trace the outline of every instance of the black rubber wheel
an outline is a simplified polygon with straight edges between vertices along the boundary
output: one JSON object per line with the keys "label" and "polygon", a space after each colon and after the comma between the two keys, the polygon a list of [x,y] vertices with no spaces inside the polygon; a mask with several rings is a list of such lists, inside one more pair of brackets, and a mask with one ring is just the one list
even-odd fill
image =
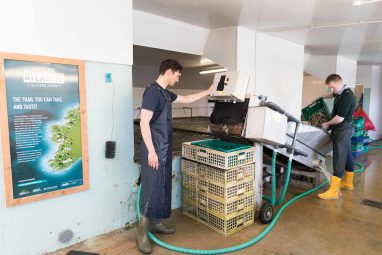
{"label": "black rubber wheel", "polygon": [[259,218],[261,222],[261,223],[266,224],[270,223],[272,221],[273,217],[273,208],[271,204],[267,202],[264,202],[260,208],[259,214]]}

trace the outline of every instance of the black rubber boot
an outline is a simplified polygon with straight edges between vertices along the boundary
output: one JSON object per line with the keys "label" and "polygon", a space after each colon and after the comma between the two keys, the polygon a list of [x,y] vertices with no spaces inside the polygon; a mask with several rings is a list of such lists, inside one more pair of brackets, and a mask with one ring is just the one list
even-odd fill
{"label": "black rubber boot", "polygon": [[175,233],[175,229],[171,227],[167,227],[159,220],[152,220],[150,223],[150,232],[154,233],[167,234],[173,234]]}
{"label": "black rubber boot", "polygon": [[139,224],[138,228],[137,235],[136,241],[137,239],[138,248],[141,252],[146,254],[150,254],[152,253],[152,249],[151,244],[149,240],[148,234],[148,230],[150,225],[150,220],[147,218],[141,215]]}

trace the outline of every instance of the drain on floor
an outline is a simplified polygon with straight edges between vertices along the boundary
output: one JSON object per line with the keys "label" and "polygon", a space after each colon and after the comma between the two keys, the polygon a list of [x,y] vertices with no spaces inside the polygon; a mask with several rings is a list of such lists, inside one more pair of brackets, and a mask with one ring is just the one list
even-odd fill
{"label": "drain on floor", "polygon": [[382,202],[380,202],[372,200],[367,199],[363,199],[361,202],[361,204],[372,207],[380,209],[382,209]]}

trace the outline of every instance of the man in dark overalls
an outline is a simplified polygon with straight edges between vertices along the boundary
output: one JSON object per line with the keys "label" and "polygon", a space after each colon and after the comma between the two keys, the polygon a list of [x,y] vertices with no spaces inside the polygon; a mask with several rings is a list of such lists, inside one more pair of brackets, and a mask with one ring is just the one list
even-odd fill
{"label": "man in dark overalls", "polygon": [[182,67],[177,61],[169,59],[163,61],[159,68],[159,75],[156,81],[149,85],[145,90],[143,96],[140,126],[143,140],[141,143],[141,181],[142,189],[140,206],[141,212],[141,216],[138,229],[137,240],[139,250],[144,253],[152,253],[152,247],[147,235],[148,229],[153,233],[173,234],[176,231],[172,228],[164,226],[161,221],[169,217],[171,212],[172,156],[172,103],[191,103],[209,95],[211,90],[206,90],[201,92],[186,96],[177,95],[167,89],[168,86],[172,87],[178,82],[181,75]]}
{"label": "man in dark overalls", "polygon": [[[343,84],[342,78],[336,74],[330,74],[324,83],[334,92],[324,97],[327,98],[334,97],[334,104],[332,114],[332,119],[328,122],[322,124],[322,128],[326,130],[332,130],[331,134],[333,146],[333,175],[330,180],[330,187],[325,193],[318,194],[318,198],[326,200],[333,199],[338,199],[340,191],[340,189],[353,190],[354,163],[352,156],[351,140],[352,136],[352,117],[356,107],[356,99],[351,89],[347,85]],[[344,175],[344,181],[340,181]]]}

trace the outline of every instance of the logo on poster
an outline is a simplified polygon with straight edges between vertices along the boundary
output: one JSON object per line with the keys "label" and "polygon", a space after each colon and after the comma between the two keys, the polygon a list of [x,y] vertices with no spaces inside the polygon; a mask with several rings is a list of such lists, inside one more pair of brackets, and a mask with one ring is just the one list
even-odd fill
{"label": "logo on poster", "polygon": [[53,84],[64,84],[65,79],[65,75],[62,73],[56,73],[54,68],[34,67],[33,67],[31,71],[25,71],[23,74],[23,79],[24,83],[34,83]]}

